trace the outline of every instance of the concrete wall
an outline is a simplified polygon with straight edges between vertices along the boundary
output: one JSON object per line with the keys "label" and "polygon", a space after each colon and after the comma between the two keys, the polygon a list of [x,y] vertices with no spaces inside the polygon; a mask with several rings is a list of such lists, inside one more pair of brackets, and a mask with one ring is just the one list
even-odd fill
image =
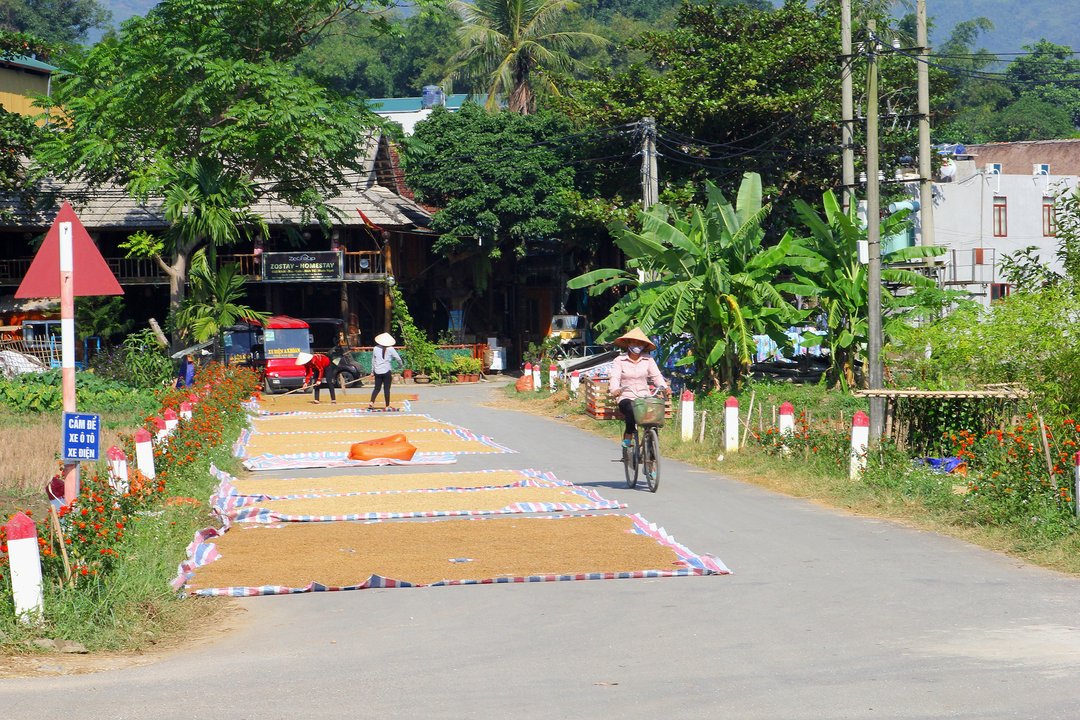
{"label": "concrete wall", "polygon": [[[1000,274],[1000,264],[1003,257],[1030,246],[1038,246],[1040,259],[1059,272],[1062,268],[1055,256],[1058,238],[1044,235],[1043,212],[1044,198],[1053,198],[1065,188],[1077,188],[1077,176],[992,175],[987,173],[983,167],[976,168],[973,161],[959,161],[956,182],[935,184],[934,222],[937,244],[950,250],[946,257],[946,282],[956,289],[966,288],[986,304],[991,300],[991,284],[1004,282]],[[994,237],[994,212],[995,198],[1005,198],[1007,227],[1005,237]]]}

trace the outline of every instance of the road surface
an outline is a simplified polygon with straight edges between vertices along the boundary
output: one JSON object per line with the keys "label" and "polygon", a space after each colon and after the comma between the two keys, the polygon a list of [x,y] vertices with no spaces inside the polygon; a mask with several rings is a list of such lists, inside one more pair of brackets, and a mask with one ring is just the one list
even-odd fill
{"label": "road surface", "polygon": [[1080,581],[943,537],[785,497],[682,464],[668,461],[659,493],[625,489],[614,442],[526,412],[482,406],[493,388],[484,386],[425,388],[417,410],[465,426],[520,451],[514,455],[464,455],[450,470],[534,467],[597,490],[663,527],[694,552],[717,554],[735,573],[729,576],[356,591],[243,599],[247,619],[240,631],[142,667],[82,676],[0,680],[0,718],[338,718],[716,718],[1075,718],[1080,716],[1080,695],[1073,682],[1080,669]]}

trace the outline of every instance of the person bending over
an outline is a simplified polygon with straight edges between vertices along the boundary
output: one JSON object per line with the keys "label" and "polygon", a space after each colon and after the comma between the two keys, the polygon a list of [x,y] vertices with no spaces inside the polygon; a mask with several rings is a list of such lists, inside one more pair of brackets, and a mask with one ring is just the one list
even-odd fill
{"label": "person bending over", "polygon": [[305,371],[304,386],[314,386],[314,404],[319,404],[320,390],[324,385],[329,391],[331,404],[336,404],[336,399],[334,385],[336,380],[335,367],[328,356],[321,354],[302,353],[297,356],[296,364],[303,367]]}

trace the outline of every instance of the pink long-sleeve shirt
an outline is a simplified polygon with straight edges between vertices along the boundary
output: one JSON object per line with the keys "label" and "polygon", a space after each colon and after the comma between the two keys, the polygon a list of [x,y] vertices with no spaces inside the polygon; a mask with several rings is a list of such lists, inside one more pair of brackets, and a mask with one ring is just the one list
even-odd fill
{"label": "pink long-sleeve shirt", "polygon": [[649,386],[649,382],[658,387],[668,387],[654,359],[648,356],[641,356],[637,362],[631,361],[628,355],[620,355],[613,361],[609,383],[609,391],[613,393],[618,390],[618,400],[629,399],[646,396],[651,393]]}

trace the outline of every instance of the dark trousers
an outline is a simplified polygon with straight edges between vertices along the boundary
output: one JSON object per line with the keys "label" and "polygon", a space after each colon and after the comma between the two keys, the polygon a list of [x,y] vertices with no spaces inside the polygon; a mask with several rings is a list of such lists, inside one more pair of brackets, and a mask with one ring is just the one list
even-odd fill
{"label": "dark trousers", "polygon": [[384,402],[386,407],[390,407],[390,392],[392,380],[392,372],[374,374],[374,385],[369,404],[374,404],[381,388],[384,395]]}
{"label": "dark trousers", "polygon": [[325,386],[329,391],[331,402],[336,402],[335,390],[336,378],[336,373],[332,366],[327,369],[322,381],[316,384],[314,390],[314,400],[318,403],[321,388]]}
{"label": "dark trousers", "polygon": [[618,402],[618,408],[624,417],[625,427],[624,431],[626,435],[633,435],[636,430],[636,422],[633,411],[632,403],[632,399],[623,399]]}

